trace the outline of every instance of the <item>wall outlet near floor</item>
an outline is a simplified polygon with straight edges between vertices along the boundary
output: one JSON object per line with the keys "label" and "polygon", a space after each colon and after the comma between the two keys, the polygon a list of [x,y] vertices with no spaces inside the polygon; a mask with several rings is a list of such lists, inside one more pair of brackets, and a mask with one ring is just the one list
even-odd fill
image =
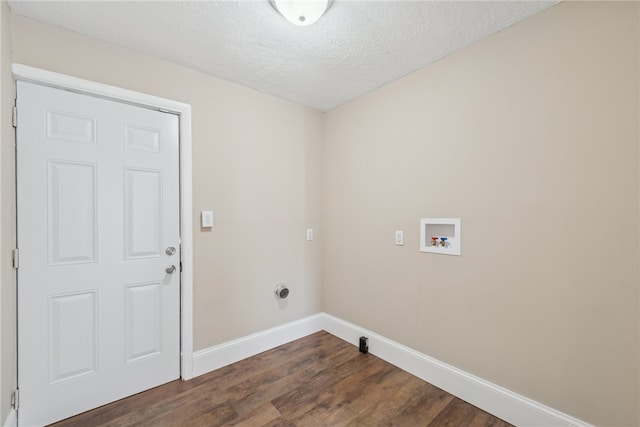
{"label": "wall outlet near floor", "polygon": [[359,339],[359,351],[364,354],[367,354],[369,349],[368,344],[368,338],[364,336],[361,336]]}

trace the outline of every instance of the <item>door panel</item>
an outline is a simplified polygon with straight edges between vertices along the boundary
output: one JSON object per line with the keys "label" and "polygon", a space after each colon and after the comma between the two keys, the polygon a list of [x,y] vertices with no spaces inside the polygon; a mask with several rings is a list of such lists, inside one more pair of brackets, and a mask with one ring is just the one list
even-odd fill
{"label": "door panel", "polygon": [[154,283],[135,284],[126,286],[125,300],[126,314],[126,362],[128,363],[159,355],[163,349],[161,344],[162,336],[162,285],[159,281]]}
{"label": "door panel", "polygon": [[179,378],[180,271],[170,274],[164,272],[168,265],[180,265],[179,252],[168,256],[164,249],[169,246],[179,247],[179,152],[177,116],[80,94],[18,81],[17,174],[18,221],[18,242],[21,258],[18,273],[18,378],[21,395],[19,423],[26,426],[47,424],[164,383]]}
{"label": "door panel", "polygon": [[96,182],[96,165],[88,164],[54,161],[48,161],[48,186],[47,200],[48,234],[48,251],[49,265],[72,264],[95,262],[97,250],[97,230],[96,223],[97,205]]}
{"label": "door panel", "polygon": [[50,370],[49,375],[49,384],[54,384],[64,381],[95,373],[97,364],[97,324],[96,291],[79,293],[49,296],[49,338],[48,336]]}
{"label": "door panel", "polygon": [[78,114],[72,114],[53,111],[46,109],[47,119],[47,138],[52,139],[69,142],[77,142],[89,144],[96,144],[96,119],[93,117],[84,117]]}
{"label": "door panel", "polygon": [[161,257],[162,230],[162,190],[161,186],[162,180],[161,171],[145,170],[125,168],[125,237],[126,244],[125,259],[131,260],[138,258]]}

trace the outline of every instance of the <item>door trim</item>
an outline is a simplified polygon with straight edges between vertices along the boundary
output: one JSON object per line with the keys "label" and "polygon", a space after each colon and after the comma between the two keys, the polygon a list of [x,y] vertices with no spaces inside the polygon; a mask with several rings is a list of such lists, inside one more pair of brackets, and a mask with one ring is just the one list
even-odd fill
{"label": "door trim", "polygon": [[192,165],[191,105],[184,103],[78,78],[17,63],[12,63],[12,70],[14,79],[72,91],[171,113],[177,114],[179,118],[180,170],[180,212],[181,258],[182,267],[181,278],[181,302],[180,373],[182,381],[193,378],[193,264]]}

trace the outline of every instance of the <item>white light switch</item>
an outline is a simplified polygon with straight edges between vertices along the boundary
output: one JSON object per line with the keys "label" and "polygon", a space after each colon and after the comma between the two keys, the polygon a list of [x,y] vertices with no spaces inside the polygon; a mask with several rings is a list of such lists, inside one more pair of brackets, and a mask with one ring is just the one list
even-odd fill
{"label": "white light switch", "polygon": [[306,232],[306,238],[308,241],[312,241],[314,237],[313,233],[313,229],[307,229]]}
{"label": "white light switch", "polygon": [[201,227],[204,228],[209,228],[213,227],[214,223],[214,215],[212,211],[202,211],[201,214]]}
{"label": "white light switch", "polygon": [[395,244],[399,246],[405,245],[404,244],[404,240],[403,231],[399,230],[398,230],[396,231],[395,232]]}

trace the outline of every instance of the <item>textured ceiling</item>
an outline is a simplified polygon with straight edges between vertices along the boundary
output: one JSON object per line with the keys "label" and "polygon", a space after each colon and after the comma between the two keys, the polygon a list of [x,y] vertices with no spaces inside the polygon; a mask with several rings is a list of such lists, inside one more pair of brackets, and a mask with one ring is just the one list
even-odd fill
{"label": "textured ceiling", "polygon": [[425,66],[451,53],[554,5],[559,1],[363,1],[334,0],[326,14],[315,24],[303,28],[290,24],[272,8],[268,0],[244,1],[21,1],[9,1],[10,8],[16,13],[146,53],[190,68],[307,106],[325,111],[360,96]]}

